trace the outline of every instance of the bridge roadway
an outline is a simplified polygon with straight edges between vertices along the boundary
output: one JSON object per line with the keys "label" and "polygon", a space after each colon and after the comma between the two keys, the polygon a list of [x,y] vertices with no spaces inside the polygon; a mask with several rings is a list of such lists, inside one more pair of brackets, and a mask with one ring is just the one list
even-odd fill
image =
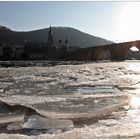
{"label": "bridge roadway", "polygon": [[95,46],[86,48],[82,48],[72,52],[67,53],[65,57],[68,60],[107,60],[105,59],[114,60],[125,60],[127,54],[130,48],[134,46],[138,48],[140,51],[140,40],[135,40],[137,41],[132,41],[119,43],[115,43],[101,46]]}

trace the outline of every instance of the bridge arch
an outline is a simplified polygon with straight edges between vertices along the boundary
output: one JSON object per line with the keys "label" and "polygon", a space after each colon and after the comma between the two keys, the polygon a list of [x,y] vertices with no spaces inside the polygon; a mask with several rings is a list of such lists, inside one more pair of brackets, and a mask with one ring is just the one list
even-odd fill
{"label": "bridge arch", "polygon": [[136,46],[130,46],[130,47],[127,52],[125,58],[128,59],[140,59],[140,49]]}

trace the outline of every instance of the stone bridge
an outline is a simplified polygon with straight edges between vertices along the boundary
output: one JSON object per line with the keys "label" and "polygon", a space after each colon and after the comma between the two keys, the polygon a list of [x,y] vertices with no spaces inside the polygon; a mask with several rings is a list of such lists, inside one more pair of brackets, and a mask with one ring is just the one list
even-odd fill
{"label": "stone bridge", "polygon": [[121,43],[115,43],[102,46],[96,46],[85,48],[79,49],[75,51],[71,52],[68,52],[65,57],[68,60],[108,60],[106,59],[115,60],[125,60],[126,58],[126,56],[131,47],[135,46],[136,47],[140,50],[140,40],[136,40],[136,41],[125,42]]}

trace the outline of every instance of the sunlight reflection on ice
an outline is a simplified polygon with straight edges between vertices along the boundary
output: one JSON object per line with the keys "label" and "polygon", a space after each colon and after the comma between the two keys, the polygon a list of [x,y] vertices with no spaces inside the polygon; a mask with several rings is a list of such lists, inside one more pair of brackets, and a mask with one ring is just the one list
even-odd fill
{"label": "sunlight reflection on ice", "polygon": [[137,109],[140,108],[140,97],[132,95],[131,98],[130,104],[131,108]]}
{"label": "sunlight reflection on ice", "polygon": [[132,70],[135,71],[140,72],[140,63],[132,63],[128,66],[128,70]]}

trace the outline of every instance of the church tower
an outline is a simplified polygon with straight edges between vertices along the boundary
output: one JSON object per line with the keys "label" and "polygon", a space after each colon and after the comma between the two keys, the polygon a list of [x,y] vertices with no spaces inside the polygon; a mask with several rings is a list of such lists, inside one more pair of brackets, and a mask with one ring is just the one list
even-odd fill
{"label": "church tower", "polygon": [[53,36],[52,30],[51,26],[50,26],[48,34],[48,42],[47,43],[49,46],[54,45]]}
{"label": "church tower", "polygon": [[54,43],[52,29],[51,25],[48,32],[48,40],[45,53],[45,57],[50,60],[54,60],[57,59],[57,54],[58,56],[57,52],[57,49],[55,44]]}

